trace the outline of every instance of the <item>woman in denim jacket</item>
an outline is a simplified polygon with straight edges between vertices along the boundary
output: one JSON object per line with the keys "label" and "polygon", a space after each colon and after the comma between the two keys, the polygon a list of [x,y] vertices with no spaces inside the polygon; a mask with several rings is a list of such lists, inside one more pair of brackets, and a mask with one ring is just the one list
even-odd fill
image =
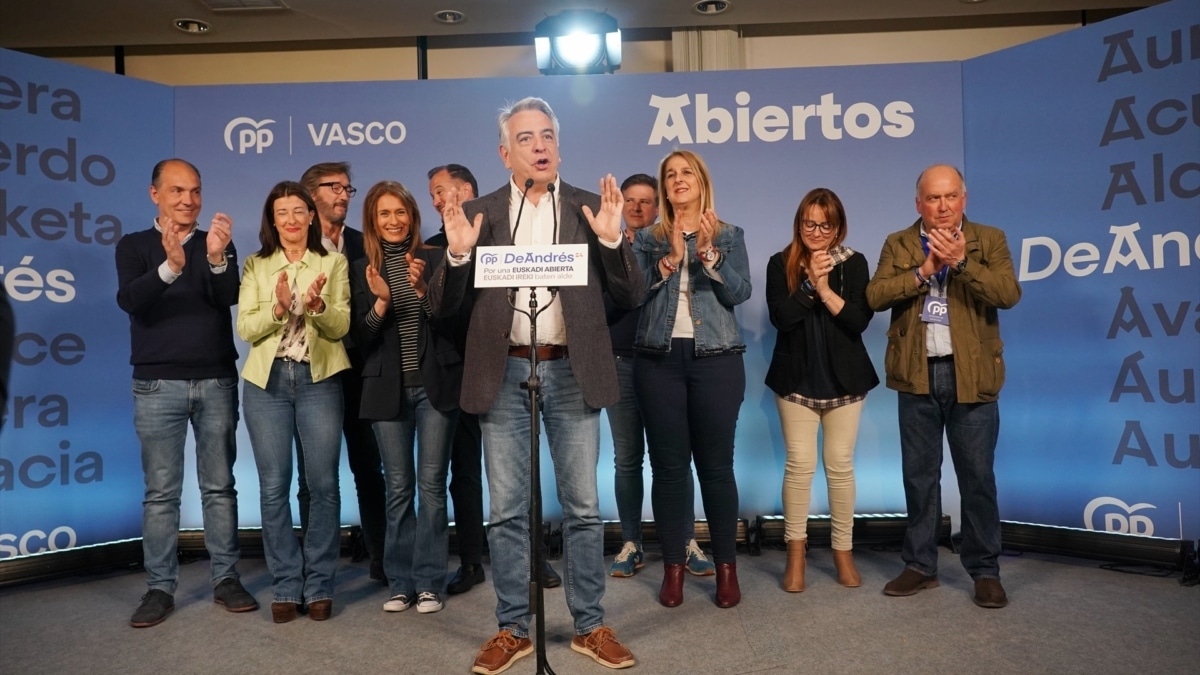
{"label": "woman in denim jacket", "polygon": [[638,231],[633,246],[647,283],[635,344],[634,387],[645,423],[653,475],[652,501],[666,569],[658,600],[669,608],[682,603],[686,520],[694,513],[688,499],[689,463],[694,460],[710,530],[717,580],[716,605],[727,609],[741,600],[736,571],[736,531],[738,496],[733,467],[734,432],[746,382],[742,354],[745,350],[733,308],[751,297],[749,267],[742,229],[716,219],[710,174],[701,157],[689,151],[677,150],[663,160],[659,169],[659,197],[663,208],[661,222]]}

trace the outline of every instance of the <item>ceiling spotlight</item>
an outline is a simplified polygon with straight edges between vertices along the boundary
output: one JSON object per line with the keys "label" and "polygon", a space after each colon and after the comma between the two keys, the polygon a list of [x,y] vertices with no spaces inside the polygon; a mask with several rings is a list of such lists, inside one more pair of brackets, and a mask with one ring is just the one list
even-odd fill
{"label": "ceiling spotlight", "polygon": [[441,10],[434,13],[435,20],[441,23],[449,25],[453,25],[465,22],[466,18],[465,14],[457,10]]}
{"label": "ceiling spotlight", "polygon": [[699,0],[694,3],[693,8],[696,13],[707,16],[719,14],[725,12],[730,8],[731,4],[730,0]]}
{"label": "ceiling spotlight", "polygon": [[173,27],[182,32],[194,35],[198,35],[208,33],[211,29],[211,25],[206,22],[200,20],[188,18],[175,19],[172,23]]}
{"label": "ceiling spotlight", "polygon": [[612,73],[621,66],[621,36],[616,19],[606,13],[592,10],[564,10],[558,14],[544,19],[535,26],[535,54],[539,71],[546,75]]}

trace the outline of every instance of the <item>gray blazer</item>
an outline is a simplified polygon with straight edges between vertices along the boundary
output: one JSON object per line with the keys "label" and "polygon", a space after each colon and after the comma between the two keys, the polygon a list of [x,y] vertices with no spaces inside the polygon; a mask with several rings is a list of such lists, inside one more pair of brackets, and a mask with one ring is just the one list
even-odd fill
{"label": "gray blazer", "polygon": [[[587,204],[594,214],[600,212],[600,195],[580,190],[560,181],[559,243],[589,245],[588,285],[560,288],[557,301],[562,303],[571,367],[587,404],[597,409],[614,404],[619,396],[609,334],[606,324],[603,294],[607,290],[615,304],[625,309],[635,308],[643,292],[644,281],[628,242],[622,236],[619,247],[613,250],[599,243],[580,207]],[[506,366],[514,309],[509,305],[507,288],[474,288],[474,254],[471,263],[463,266],[440,265],[430,282],[429,297],[435,316],[448,316],[458,311],[467,297],[474,300],[467,337],[461,409],[474,415],[488,412],[497,396]],[[496,191],[463,205],[465,215],[471,223],[479,212],[484,215],[477,246],[512,245],[509,211],[510,183]]]}

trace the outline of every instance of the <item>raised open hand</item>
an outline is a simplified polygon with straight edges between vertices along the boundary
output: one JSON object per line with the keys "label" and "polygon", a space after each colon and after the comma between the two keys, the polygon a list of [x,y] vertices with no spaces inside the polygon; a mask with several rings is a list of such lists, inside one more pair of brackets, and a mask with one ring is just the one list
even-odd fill
{"label": "raised open hand", "polygon": [[583,214],[594,233],[601,239],[609,242],[618,240],[621,235],[621,218],[623,203],[623,198],[616,181],[612,174],[608,174],[600,181],[601,201],[600,213],[594,214],[587,204],[582,207]]}

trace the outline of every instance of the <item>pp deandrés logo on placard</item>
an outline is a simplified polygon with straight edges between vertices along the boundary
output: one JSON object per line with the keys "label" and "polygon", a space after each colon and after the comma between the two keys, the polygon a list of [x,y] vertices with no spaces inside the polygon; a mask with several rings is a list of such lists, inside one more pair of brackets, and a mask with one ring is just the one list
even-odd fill
{"label": "pp deandr\u00e9s logo on placard", "polygon": [[587,284],[588,270],[588,246],[584,244],[521,246],[479,246],[476,252],[475,287],[545,287],[582,286]]}

